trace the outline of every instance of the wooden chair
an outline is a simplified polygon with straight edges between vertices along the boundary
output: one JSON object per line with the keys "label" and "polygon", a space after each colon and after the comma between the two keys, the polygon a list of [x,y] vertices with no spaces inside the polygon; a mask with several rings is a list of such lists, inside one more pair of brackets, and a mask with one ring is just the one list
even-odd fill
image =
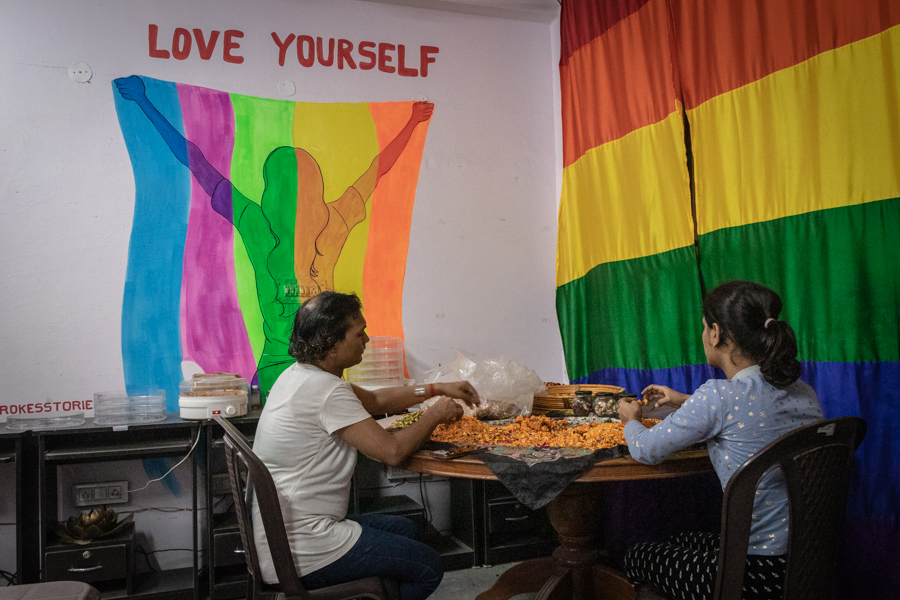
{"label": "wooden chair", "polygon": [[[818,422],[799,428],[770,443],[738,469],[730,479],[724,490],[719,554],[713,600],[741,600],[754,497],[758,482],[767,471],[776,466],[782,469],[787,487],[790,519],[786,572],[782,599],[787,600],[827,600],[833,597],[833,577],[837,549],[849,487],[851,470],[855,452],[865,435],[866,423],[859,417],[844,417]],[[645,584],[636,588],[638,600],[664,599],[654,587]]]}
{"label": "wooden chair", "polygon": [[[253,452],[248,441],[237,428],[218,414],[212,417],[225,431],[224,441],[227,465],[242,542],[249,575],[247,593],[247,600],[349,600],[357,598],[368,598],[376,600],[393,600],[399,598],[399,592],[396,582],[385,578],[373,577],[309,591],[302,586],[290,548],[275,484],[269,470]],[[252,518],[247,501],[253,494],[259,506],[279,585],[275,586],[265,584],[262,580],[252,529]]]}

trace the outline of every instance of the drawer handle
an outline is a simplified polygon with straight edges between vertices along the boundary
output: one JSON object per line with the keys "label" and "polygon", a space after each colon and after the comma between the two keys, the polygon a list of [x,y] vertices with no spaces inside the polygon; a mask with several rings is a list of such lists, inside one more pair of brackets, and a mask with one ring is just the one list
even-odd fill
{"label": "drawer handle", "polygon": [[239,554],[244,554],[245,552],[245,550],[241,548],[238,548],[234,550],[234,553]]}
{"label": "drawer handle", "polygon": [[513,517],[506,517],[505,520],[508,521],[519,521],[526,520],[530,518],[530,515],[523,515],[525,516]]}
{"label": "drawer handle", "polygon": [[96,566],[84,568],[69,568],[68,571],[71,572],[83,572],[92,571],[104,568],[104,566],[102,565],[96,565]]}

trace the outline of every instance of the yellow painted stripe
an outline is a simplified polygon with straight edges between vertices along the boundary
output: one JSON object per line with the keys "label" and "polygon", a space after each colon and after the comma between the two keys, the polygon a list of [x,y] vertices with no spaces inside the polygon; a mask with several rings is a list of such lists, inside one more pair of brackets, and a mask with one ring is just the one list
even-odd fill
{"label": "yellow painted stripe", "polygon": [[621,138],[588,151],[577,161],[564,169],[560,209],[557,269],[557,287],[580,278],[597,265],[656,254],[693,244],[693,228],[682,119],[679,112],[674,112],[660,122],[637,130]]}
{"label": "yellow painted stripe", "polygon": [[820,210],[860,204],[900,196],[900,111],[900,25],[881,33],[825,53],[706,102],[689,113],[695,158],[698,230],[702,234],[724,228],[750,224]]}
{"label": "yellow painted stripe", "polygon": [[[372,161],[379,153],[378,139],[374,121],[367,103],[299,103],[295,104],[293,135],[294,145],[307,151],[318,163],[322,173],[324,188],[323,200],[327,203],[338,199],[369,167]],[[363,267],[368,237],[369,219],[367,218],[351,230],[344,245],[334,271],[334,285],[336,290],[346,293],[355,292],[363,301]],[[367,203],[367,213],[370,207]]]}

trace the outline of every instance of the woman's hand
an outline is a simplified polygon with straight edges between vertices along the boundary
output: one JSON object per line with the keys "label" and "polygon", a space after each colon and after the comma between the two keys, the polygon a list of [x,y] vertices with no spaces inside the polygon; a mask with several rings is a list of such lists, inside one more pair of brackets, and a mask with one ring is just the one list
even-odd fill
{"label": "woman's hand", "polygon": [[675,391],[665,386],[655,384],[651,384],[642,391],[642,396],[649,401],[655,401],[655,406],[664,406],[668,405],[679,408],[691,395]]}
{"label": "woman's hand", "polygon": [[619,417],[623,424],[633,420],[640,422],[642,415],[642,403],[638,401],[629,401],[622,398],[618,403],[618,411]]}
{"label": "woman's hand", "polygon": [[447,396],[461,400],[471,407],[481,403],[481,400],[475,388],[467,381],[459,381],[455,382],[439,382],[433,384],[433,390],[436,395]]}
{"label": "woman's hand", "polygon": [[431,415],[432,411],[435,411],[438,423],[452,423],[462,417],[464,413],[462,407],[454,400],[448,396],[444,396],[428,408],[426,412]]}

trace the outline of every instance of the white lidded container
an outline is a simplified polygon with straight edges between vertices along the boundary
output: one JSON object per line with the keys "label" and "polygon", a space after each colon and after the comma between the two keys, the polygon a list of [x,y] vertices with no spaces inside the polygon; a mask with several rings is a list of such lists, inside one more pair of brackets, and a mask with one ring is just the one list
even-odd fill
{"label": "white lidded container", "polygon": [[386,336],[376,336],[371,338],[365,349],[361,363],[346,370],[345,375],[348,381],[364,387],[381,387],[401,385],[405,384],[403,353],[403,339]]}
{"label": "white lidded container", "polygon": [[147,389],[143,390],[99,392],[94,394],[93,408],[94,412],[94,424],[111,426],[154,423],[166,420],[166,413],[165,390],[159,389]]}
{"label": "white lidded container", "polygon": [[180,391],[179,403],[180,415],[181,419],[209,419],[216,413],[229,417],[246,415],[248,411],[248,387],[247,380],[234,373],[224,373],[204,374],[196,374],[189,380],[181,382],[179,387]]}

